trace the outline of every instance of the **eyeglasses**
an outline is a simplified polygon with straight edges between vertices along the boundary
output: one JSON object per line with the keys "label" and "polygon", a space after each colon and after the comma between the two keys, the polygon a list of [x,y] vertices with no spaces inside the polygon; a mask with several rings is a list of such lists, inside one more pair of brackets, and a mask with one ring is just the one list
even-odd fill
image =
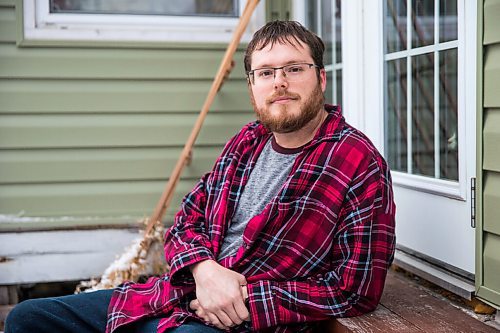
{"label": "eyeglasses", "polygon": [[314,68],[319,68],[319,66],[314,64],[308,63],[296,63],[278,67],[261,68],[248,71],[247,75],[250,81],[254,85],[265,85],[272,84],[276,76],[276,70],[282,70],[283,76],[290,82],[296,82],[301,81],[306,78],[306,73],[309,69]]}

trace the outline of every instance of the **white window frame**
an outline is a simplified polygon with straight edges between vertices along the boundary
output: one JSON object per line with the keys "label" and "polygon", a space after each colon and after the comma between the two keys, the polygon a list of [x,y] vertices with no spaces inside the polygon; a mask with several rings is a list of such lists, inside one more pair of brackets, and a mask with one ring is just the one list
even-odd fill
{"label": "white window frame", "polygon": [[[24,30],[24,39],[29,40],[85,41],[151,42],[217,42],[226,43],[230,41],[239,18],[183,16],[109,14],[50,13],[49,0],[23,0]],[[242,42],[247,42],[251,39],[252,33],[265,23],[265,8],[262,1],[256,9],[245,33],[242,37]],[[245,6],[245,0],[240,0],[239,9],[241,15]]]}
{"label": "white window frame", "polygon": [[[403,51],[397,54],[407,53],[411,55],[423,53],[430,51],[434,53],[436,59],[437,51],[456,47],[458,56],[457,67],[457,92],[458,114],[457,120],[458,142],[458,181],[446,180],[392,170],[394,184],[409,188],[440,195],[460,200],[466,200],[468,194],[467,187],[466,156],[475,156],[475,150],[474,145],[470,145],[471,140],[470,136],[475,134],[475,126],[468,126],[466,131],[466,123],[475,124],[475,112],[466,112],[467,109],[475,111],[476,105],[475,86],[476,78],[474,70],[476,66],[464,66],[468,63],[476,65],[476,34],[467,33],[464,22],[476,22],[477,18],[472,15],[477,10],[470,10],[473,6],[467,5],[464,0],[457,0],[458,34],[457,41],[446,42],[420,48],[416,50],[412,49]],[[394,54],[388,56],[383,54],[383,39],[380,44],[380,60],[382,64],[382,71],[386,61],[393,58]],[[378,7],[380,36],[384,38],[383,31],[383,4]],[[381,91],[380,109],[382,113],[380,119],[384,122],[384,92]],[[439,111],[435,109],[435,127],[438,127]],[[384,76],[382,72],[379,86],[383,89],[385,85]],[[439,38],[437,26],[439,22],[435,21],[435,38]],[[438,62],[435,61],[435,81],[438,74]],[[411,112],[411,99],[407,102],[409,111]],[[383,130],[379,135],[383,143],[384,137]],[[409,31],[407,31],[407,41],[411,43]],[[439,96],[435,96],[435,106],[439,101]],[[435,95],[439,85],[435,85]],[[411,83],[407,86],[411,89]],[[408,67],[412,64],[408,62]],[[384,129],[383,122],[381,128]],[[435,145],[439,141],[435,140]],[[412,121],[410,116],[409,121]]]}

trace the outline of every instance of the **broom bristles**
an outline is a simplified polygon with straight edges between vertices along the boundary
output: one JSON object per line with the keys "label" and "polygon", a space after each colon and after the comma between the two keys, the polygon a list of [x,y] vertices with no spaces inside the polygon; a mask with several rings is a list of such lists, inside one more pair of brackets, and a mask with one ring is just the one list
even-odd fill
{"label": "broom bristles", "polygon": [[[165,274],[168,270],[168,266],[163,255],[163,237],[165,229],[162,223],[157,222],[148,234],[136,239],[105,271],[99,279],[94,278],[87,281],[81,281],[76,288],[76,293],[94,291],[104,289],[112,289],[127,281],[137,282],[141,277]],[[150,218],[145,218],[140,222],[147,224]]]}

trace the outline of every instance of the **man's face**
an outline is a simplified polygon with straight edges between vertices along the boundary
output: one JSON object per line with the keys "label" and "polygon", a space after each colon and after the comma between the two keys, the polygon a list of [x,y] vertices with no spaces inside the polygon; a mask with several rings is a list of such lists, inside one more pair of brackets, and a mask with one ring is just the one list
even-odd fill
{"label": "man's face", "polygon": [[[323,94],[326,87],[326,77],[324,69],[320,69],[320,75],[318,81],[317,69],[313,67],[303,73],[300,80],[291,82],[284,76],[282,70],[276,70],[275,80],[270,79],[267,84],[259,84],[256,79],[256,84],[249,83],[250,95],[257,117],[267,129],[276,133],[288,133],[293,132],[303,127],[317,115],[323,108],[324,99]],[[297,63],[314,63],[311,56],[309,47],[303,43],[293,46],[289,44],[282,44],[276,43],[273,47],[267,46],[263,49],[254,51],[252,58],[251,69],[277,67]]]}

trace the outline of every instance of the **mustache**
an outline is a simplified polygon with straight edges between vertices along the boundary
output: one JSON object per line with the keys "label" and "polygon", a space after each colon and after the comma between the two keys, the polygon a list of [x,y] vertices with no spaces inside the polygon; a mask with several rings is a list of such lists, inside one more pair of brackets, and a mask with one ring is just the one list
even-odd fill
{"label": "mustache", "polygon": [[281,91],[275,92],[275,93],[266,99],[266,103],[269,104],[273,103],[276,99],[280,98],[285,97],[298,100],[299,98],[300,100],[300,95],[298,94],[292,93],[285,90],[283,90]]}

